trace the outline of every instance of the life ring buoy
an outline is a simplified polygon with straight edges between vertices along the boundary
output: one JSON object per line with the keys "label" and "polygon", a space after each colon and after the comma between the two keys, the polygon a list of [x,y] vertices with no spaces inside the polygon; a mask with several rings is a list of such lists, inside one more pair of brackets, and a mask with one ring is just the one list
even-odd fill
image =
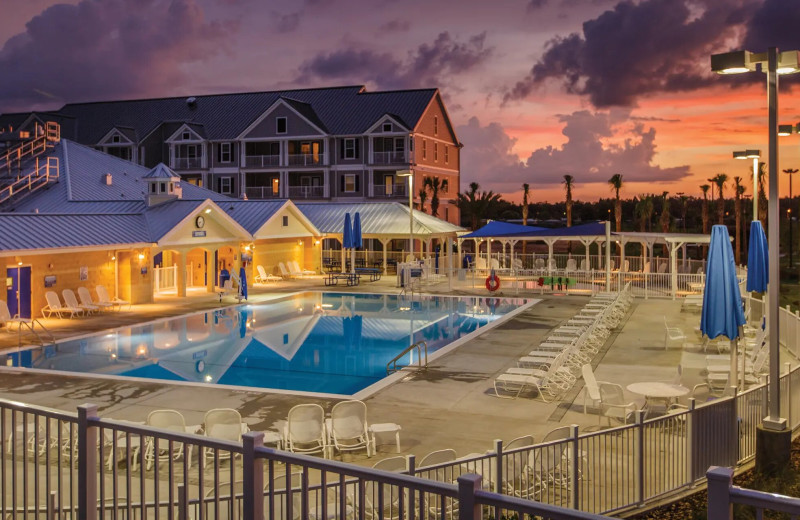
{"label": "life ring buoy", "polygon": [[491,292],[497,291],[500,287],[500,281],[496,274],[490,274],[487,278],[485,282],[486,289]]}

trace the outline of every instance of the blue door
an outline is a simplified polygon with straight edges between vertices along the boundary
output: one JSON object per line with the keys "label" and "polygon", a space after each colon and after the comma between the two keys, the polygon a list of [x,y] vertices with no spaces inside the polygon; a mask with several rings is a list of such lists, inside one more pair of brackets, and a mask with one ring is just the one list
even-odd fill
{"label": "blue door", "polygon": [[7,268],[7,277],[10,281],[10,284],[7,283],[7,301],[10,312],[12,316],[17,315],[22,318],[31,319],[31,266],[25,267],[17,267]]}

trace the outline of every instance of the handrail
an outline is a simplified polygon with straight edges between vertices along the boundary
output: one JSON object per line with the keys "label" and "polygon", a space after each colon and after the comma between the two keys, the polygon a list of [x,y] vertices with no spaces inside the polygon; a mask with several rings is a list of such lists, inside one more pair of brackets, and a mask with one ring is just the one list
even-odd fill
{"label": "handrail", "polygon": [[[416,349],[418,356],[418,367],[421,368],[427,369],[428,365],[428,353],[426,341],[422,340],[409,346],[387,363],[386,368],[387,374],[391,374],[398,371],[397,364],[398,361],[407,354]],[[424,353],[424,364],[422,363],[423,355]]]}
{"label": "handrail", "polygon": [[59,177],[59,161],[58,157],[47,157],[45,162],[41,165],[37,157],[35,166],[32,172],[25,176],[18,179],[14,182],[0,190],[0,205],[10,199],[17,193],[23,191],[27,191],[32,192],[48,184],[52,181],[58,181]]}
{"label": "handrail", "polygon": [[5,169],[11,174],[12,161],[16,161],[17,170],[21,170],[21,165],[22,159],[28,156],[34,157],[44,153],[47,149],[60,141],[60,124],[53,122],[47,122],[44,129],[44,133],[11,148],[0,156],[0,170]]}

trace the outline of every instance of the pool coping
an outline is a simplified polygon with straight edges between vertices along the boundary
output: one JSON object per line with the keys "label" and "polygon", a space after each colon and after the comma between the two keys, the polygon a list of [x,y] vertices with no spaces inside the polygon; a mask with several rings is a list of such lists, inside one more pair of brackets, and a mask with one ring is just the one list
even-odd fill
{"label": "pool coping", "polygon": [[[76,378],[84,378],[104,380],[125,381],[170,386],[174,385],[199,388],[224,388],[232,391],[269,394],[289,395],[329,399],[343,399],[362,400],[416,372],[418,367],[405,367],[352,394],[344,394],[268,388],[187,381],[179,381],[112,374],[104,374],[0,365],[0,373],[17,373],[48,374]],[[527,300],[524,304],[496,319],[437,350],[428,357],[428,363],[444,356],[467,342],[500,325],[542,301],[540,298],[529,298],[521,296],[511,297],[499,297],[472,295],[448,295],[429,293],[417,293],[417,296],[453,298],[493,298],[505,300]],[[113,328],[102,331],[77,335],[57,340],[54,344],[78,340],[89,337],[100,337],[117,331],[176,319],[176,315]],[[262,304],[291,298],[303,293],[352,294],[347,292],[316,290],[302,290],[283,294],[258,303]],[[183,317],[213,312],[224,309],[234,309],[247,305],[257,305],[253,303],[241,303],[233,305],[185,313],[179,317]],[[45,348],[41,346],[31,346],[6,351],[7,355],[29,350]],[[372,292],[360,292],[355,294],[400,296],[399,294]]]}

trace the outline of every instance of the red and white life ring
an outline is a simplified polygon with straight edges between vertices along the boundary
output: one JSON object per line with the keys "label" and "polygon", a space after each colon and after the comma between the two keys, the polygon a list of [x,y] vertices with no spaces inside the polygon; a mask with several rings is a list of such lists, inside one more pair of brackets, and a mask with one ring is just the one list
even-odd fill
{"label": "red and white life ring", "polygon": [[500,287],[500,281],[496,274],[492,273],[487,278],[485,282],[486,289],[491,292],[497,291]]}

